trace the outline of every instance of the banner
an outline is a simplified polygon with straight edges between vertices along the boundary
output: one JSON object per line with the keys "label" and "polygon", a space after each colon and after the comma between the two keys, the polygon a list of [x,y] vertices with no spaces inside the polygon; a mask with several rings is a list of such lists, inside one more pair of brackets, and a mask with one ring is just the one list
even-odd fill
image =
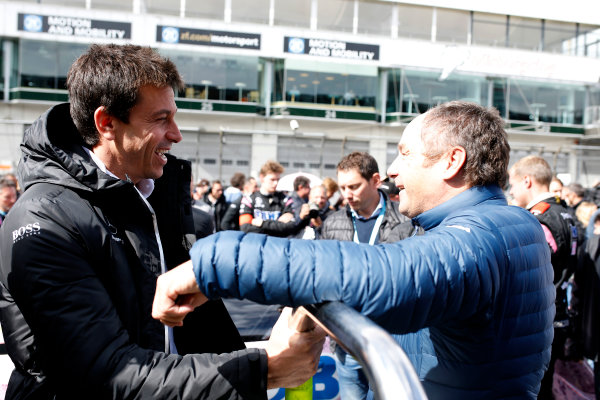
{"label": "banner", "polygon": [[131,23],[100,20],[95,20],[86,18],[31,14],[18,13],[18,30],[27,32],[42,33],[67,36],[118,40],[131,38]]}
{"label": "banner", "polygon": [[295,37],[290,37],[286,36],[284,40],[284,52],[295,54],[304,54],[323,57],[348,59],[353,60],[379,60],[379,45],[365,44],[326,39],[315,39]]}
{"label": "banner", "polygon": [[168,26],[164,26],[158,25],[157,32],[156,41],[166,43],[175,43],[199,45],[225,47],[259,50],[261,46],[261,34],[208,30]]}

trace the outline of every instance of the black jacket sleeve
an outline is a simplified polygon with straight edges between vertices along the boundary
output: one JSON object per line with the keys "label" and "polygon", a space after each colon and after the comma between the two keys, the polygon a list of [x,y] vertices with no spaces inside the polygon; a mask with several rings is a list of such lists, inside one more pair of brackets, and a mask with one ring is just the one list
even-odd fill
{"label": "black jacket sleeve", "polygon": [[[88,239],[80,236],[78,226],[65,216],[86,214],[83,209],[62,209],[58,202],[31,212],[16,212],[14,222],[36,221],[39,225],[37,232],[10,244],[3,240],[1,253],[11,255],[2,259],[2,283],[9,291],[27,323],[11,339],[34,337],[31,347],[39,364],[36,368],[52,382],[52,390],[60,397],[132,399],[136,398],[175,399],[237,399],[241,398],[266,399],[266,380],[267,366],[266,353],[262,350],[251,349],[222,354],[169,355],[140,347],[129,335],[113,302],[125,302],[133,309],[131,315],[136,315],[137,304],[135,298],[116,299],[111,296],[110,286],[123,284],[122,275],[114,274],[114,269],[127,269],[120,265],[94,265]],[[15,363],[18,369],[27,364],[27,359]],[[117,277],[111,281],[106,277],[111,274]],[[206,329],[210,329],[211,321],[206,321]],[[5,296],[3,302],[12,300]],[[3,232],[2,239],[9,238]]]}

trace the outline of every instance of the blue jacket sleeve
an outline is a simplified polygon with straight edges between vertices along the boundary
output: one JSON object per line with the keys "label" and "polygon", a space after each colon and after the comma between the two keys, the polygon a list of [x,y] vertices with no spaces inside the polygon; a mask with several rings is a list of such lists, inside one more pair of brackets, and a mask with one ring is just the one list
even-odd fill
{"label": "blue jacket sleeve", "polygon": [[390,331],[399,333],[415,331],[443,320],[468,318],[491,303],[501,281],[501,265],[506,257],[492,242],[499,239],[491,232],[487,232],[488,239],[467,247],[469,233],[459,229],[450,230],[446,229],[391,244],[372,246],[350,242],[290,240],[237,232],[222,232],[197,242],[190,252],[200,289],[209,297],[228,297],[245,298],[262,303],[296,306],[327,301],[342,301],[366,315]]}

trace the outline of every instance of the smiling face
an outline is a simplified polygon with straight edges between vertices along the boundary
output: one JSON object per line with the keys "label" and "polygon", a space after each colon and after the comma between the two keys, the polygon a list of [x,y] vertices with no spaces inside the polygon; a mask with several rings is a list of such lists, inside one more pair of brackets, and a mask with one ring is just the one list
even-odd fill
{"label": "smiling face", "polygon": [[142,86],[139,91],[138,102],[131,110],[128,124],[118,119],[113,119],[114,135],[114,143],[111,149],[111,164],[106,166],[112,172],[124,180],[125,174],[135,183],[143,179],[156,179],[163,175],[163,168],[167,161],[165,154],[171,149],[172,144],[181,141],[182,136],[173,118],[177,110],[175,102],[173,89],[169,87],[158,88],[151,86]]}
{"label": "smiling face", "polygon": [[424,147],[421,138],[421,132],[423,119],[423,115],[413,120],[406,128],[398,145],[399,154],[388,169],[388,175],[393,178],[396,185],[400,190],[399,199],[399,211],[408,217],[412,218],[434,207],[440,203],[441,195],[440,188],[442,180],[438,173],[438,162],[432,162],[424,156]]}

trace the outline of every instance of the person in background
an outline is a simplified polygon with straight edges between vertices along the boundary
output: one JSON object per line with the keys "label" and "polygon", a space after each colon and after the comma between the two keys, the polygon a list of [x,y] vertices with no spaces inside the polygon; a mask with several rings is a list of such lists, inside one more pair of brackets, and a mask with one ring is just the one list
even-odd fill
{"label": "person in background", "polygon": [[17,187],[12,180],[5,177],[0,179],[0,227],[3,221],[6,217],[9,211],[13,206],[17,200]]}
{"label": "person in background", "polygon": [[331,215],[334,211],[329,206],[326,194],[326,188],[322,185],[315,185],[310,191],[308,205],[311,212],[318,211],[311,219],[309,224],[305,229],[299,233],[300,238],[311,240],[319,239],[321,236],[321,230],[324,222],[330,214]]}
{"label": "person in background", "polygon": [[598,210],[598,208],[595,203],[587,201],[582,201],[575,212],[575,216],[581,227],[585,232],[589,224],[593,214]]}
{"label": "person in background", "polygon": [[577,209],[584,199],[585,193],[585,189],[581,184],[577,183],[571,183],[563,188],[563,192],[564,198],[568,206],[569,211],[574,218]]}
{"label": "person in background", "polygon": [[600,214],[596,213],[595,218],[589,221],[588,227],[591,231],[583,249],[580,253],[577,269],[574,275],[574,280],[571,303],[575,317],[575,326],[581,348],[581,355],[594,362],[594,386],[596,399],[600,399]]}
{"label": "person in background", "polygon": [[560,198],[564,200],[563,197],[563,183],[558,177],[554,176],[553,177],[549,186],[549,192]]}
{"label": "person in background", "polygon": [[203,238],[215,232],[213,223],[213,219],[211,215],[207,210],[206,204],[201,201],[194,198],[196,191],[196,187],[191,185],[190,184],[191,203],[191,207],[194,225],[194,229],[195,235],[196,240]]}
{"label": "person in background", "polygon": [[514,200],[516,205],[530,211],[540,222],[552,255],[551,260],[554,273],[554,285],[556,289],[556,313],[554,321],[554,340],[552,346],[552,356],[549,367],[541,383],[539,399],[553,399],[552,386],[555,361],[560,358],[564,358],[565,343],[569,333],[569,319],[567,293],[568,280],[575,271],[577,262],[578,232],[573,218],[555,195],[549,192],[549,185],[552,178],[552,171],[549,165],[542,157],[531,155],[518,160],[511,168],[509,172],[510,193]]}
{"label": "person in background", "polygon": [[329,177],[325,177],[322,182],[322,184],[326,189],[326,195],[329,203],[329,207],[336,212],[342,205],[343,201],[343,197],[339,191],[339,187],[336,181]]}
{"label": "person in background", "polygon": [[237,200],[229,204],[225,213],[222,219],[221,226],[221,230],[239,230],[239,210],[240,206],[243,196],[249,196],[256,192],[258,189],[257,183],[255,178],[249,177],[245,182],[243,187],[242,194]]}
{"label": "person in background", "polygon": [[385,193],[391,201],[399,202],[399,190],[391,180],[388,176],[386,179],[382,180],[381,185],[380,183],[379,189]]}
{"label": "person in background", "polygon": [[[324,223],[321,232],[320,239],[351,241],[373,245],[381,243],[392,243],[409,237],[413,231],[411,220],[399,212],[399,203],[391,201],[385,192],[380,189],[381,183],[378,164],[372,156],[365,152],[353,152],[342,158],[337,167],[337,179],[342,195],[348,205],[329,216]],[[336,346],[334,351],[336,362],[336,369],[339,377],[341,398],[349,400],[365,399],[369,389],[368,380],[360,364],[350,355],[345,352],[340,346]]]}
{"label": "person in background", "polygon": [[311,222],[307,205],[301,210],[299,222],[295,220],[292,205],[292,199],[283,193],[276,190],[277,185],[284,168],[277,162],[272,160],[267,162],[260,168],[259,177],[261,183],[259,191],[247,196],[243,196],[239,208],[239,222],[241,231],[248,232],[263,233],[274,236],[285,237],[296,234]]}
{"label": "person in background", "polygon": [[223,191],[226,203],[230,204],[238,200],[242,196],[242,192],[246,179],[245,175],[241,172],[237,172],[232,175],[230,182],[230,186]]}
{"label": "person in background", "polygon": [[204,196],[203,201],[204,205],[200,206],[210,214],[213,220],[213,225],[216,231],[220,231],[222,219],[227,209],[227,204],[224,196],[222,183],[218,180],[213,180],[210,188]]}
{"label": "person in background", "polygon": [[203,201],[204,197],[209,190],[210,188],[210,182],[206,179],[201,179],[196,185],[192,195],[193,200],[199,201]]}
{"label": "person in background", "polygon": [[306,176],[299,175],[294,179],[293,186],[294,191],[291,196],[292,202],[292,208],[295,220],[300,220],[300,213],[303,205],[308,203],[309,195],[311,189],[310,185],[310,181]]}
{"label": "person in background", "polygon": [[[185,326],[167,327],[150,317],[157,276],[189,259],[189,234],[193,234],[189,198],[191,171],[189,162],[167,155],[173,145],[183,139],[175,120],[175,93],[184,86],[175,64],[148,47],[93,44],[71,67],[66,77],[70,103],[53,106],[26,130],[21,147],[22,157],[17,171],[25,191],[0,227],[0,305],[2,332],[14,367],[6,393],[6,399],[98,398],[105,399],[147,398],[158,399],[233,398],[266,399],[266,388],[298,385],[313,375],[324,336],[317,330],[302,333],[288,327],[289,313],[283,315],[265,350],[246,348],[221,301],[194,299],[193,306],[204,304],[188,315]],[[192,307],[185,297],[178,299],[180,308]]]}
{"label": "person in background", "polygon": [[178,295],[218,297],[242,297],[257,301],[297,306],[328,301],[343,301],[395,335],[416,370],[429,399],[459,400],[482,399],[536,399],[542,377],[548,365],[552,341],[555,291],[549,247],[540,223],[524,208],[509,206],[501,189],[506,183],[510,151],[503,121],[497,110],[466,102],[448,102],[417,116],[405,129],[398,146],[399,154],[387,171],[400,190],[399,210],[426,232],[392,244],[369,245],[329,240],[289,240],[239,232],[221,232],[197,242],[191,251],[192,263],[183,265],[159,278],[153,310],[154,317],[172,324],[184,318],[188,310],[180,310],[175,301]]}

